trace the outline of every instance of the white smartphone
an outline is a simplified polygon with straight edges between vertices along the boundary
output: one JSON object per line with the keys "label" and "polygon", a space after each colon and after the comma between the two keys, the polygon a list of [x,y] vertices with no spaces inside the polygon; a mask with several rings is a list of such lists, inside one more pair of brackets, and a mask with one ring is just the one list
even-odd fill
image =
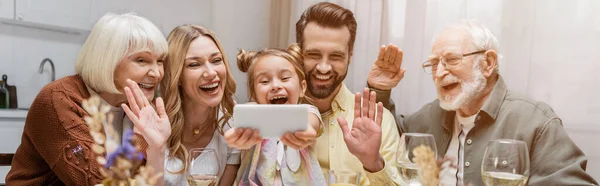
{"label": "white smartphone", "polygon": [[247,128],[258,129],[262,138],[279,139],[287,132],[303,131],[307,129],[308,125],[308,107],[305,105],[282,104],[278,105],[272,104],[236,104],[234,107],[233,117],[234,121],[234,127],[239,128]]}

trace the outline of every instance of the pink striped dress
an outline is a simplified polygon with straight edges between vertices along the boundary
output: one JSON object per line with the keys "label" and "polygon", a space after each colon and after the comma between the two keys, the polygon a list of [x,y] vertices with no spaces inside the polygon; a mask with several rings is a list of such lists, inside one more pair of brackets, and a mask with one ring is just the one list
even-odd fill
{"label": "pink striped dress", "polygon": [[[327,185],[323,174],[315,155],[310,147],[304,149],[298,150],[286,146],[278,140],[270,139],[264,139],[261,144],[257,144],[252,148],[248,150],[242,151],[241,158],[241,162],[236,181],[236,185],[243,186],[294,186],[317,185]],[[316,108],[311,105],[307,105],[309,108],[309,112],[316,114],[320,118],[320,114]]]}

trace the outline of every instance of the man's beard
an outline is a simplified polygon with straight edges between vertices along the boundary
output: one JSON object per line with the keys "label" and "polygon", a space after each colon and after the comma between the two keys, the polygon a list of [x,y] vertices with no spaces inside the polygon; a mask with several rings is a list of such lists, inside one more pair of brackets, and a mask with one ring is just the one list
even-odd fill
{"label": "man's beard", "polygon": [[481,71],[477,62],[473,66],[473,77],[470,82],[464,82],[451,74],[447,75],[444,79],[445,80],[449,78],[454,80],[455,79],[460,81],[461,91],[453,100],[448,96],[442,96],[441,91],[442,87],[437,83],[438,94],[438,98],[440,101],[439,105],[445,110],[454,111],[459,109],[471,103],[476,96],[487,86],[487,82],[485,77]]}
{"label": "man's beard", "polygon": [[[308,71],[307,75],[308,79],[307,83],[309,92],[314,98],[319,99],[325,99],[329,97],[334,92],[337,87],[341,85],[347,74],[346,72],[343,76],[339,76],[339,74],[338,73],[334,71],[330,71],[333,79],[334,79],[333,83],[332,83],[328,85],[315,85],[311,82],[317,78],[313,75],[315,75],[315,69],[311,69],[313,70]],[[322,75],[324,74],[317,73],[317,74]]]}

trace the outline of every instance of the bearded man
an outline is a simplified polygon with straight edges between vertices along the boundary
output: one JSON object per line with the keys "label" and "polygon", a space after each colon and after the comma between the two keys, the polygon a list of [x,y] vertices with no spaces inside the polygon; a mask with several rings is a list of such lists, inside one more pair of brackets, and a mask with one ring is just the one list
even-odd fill
{"label": "bearded man", "polygon": [[[471,23],[448,26],[434,40],[431,56],[422,66],[426,73],[431,74],[437,90],[438,99],[424,106],[417,112],[405,118],[398,118],[400,132],[423,133],[433,134],[437,145],[438,157],[446,157],[456,166],[443,166],[440,176],[442,185],[484,185],[481,175],[481,164],[486,147],[491,140],[502,139],[511,139],[524,141],[529,151],[530,171],[528,185],[598,185],[596,181],[585,172],[587,160],[584,154],[569,137],[563,128],[561,120],[546,103],[532,100],[508,90],[506,85],[498,71],[498,40],[487,28]],[[399,80],[394,81],[391,77],[386,80],[379,77],[380,84],[396,85]],[[389,94],[381,93],[377,99],[383,101],[389,101]],[[390,65],[388,71],[401,70],[399,65]],[[374,84],[368,83],[372,88],[382,90]]]}

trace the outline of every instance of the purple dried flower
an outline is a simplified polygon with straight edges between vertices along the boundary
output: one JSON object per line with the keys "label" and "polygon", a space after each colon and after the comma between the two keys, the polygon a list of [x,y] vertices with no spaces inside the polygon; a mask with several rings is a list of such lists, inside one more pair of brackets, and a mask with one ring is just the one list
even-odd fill
{"label": "purple dried flower", "polygon": [[124,134],[123,138],[122,143],[114,152],[108,154],[107,159],[107,163],[105,164],[105,168],[110,168],[114,163],[119,156],[124,157],[128,160],[132,161],[141,160],[144,158],[143,153],[139,152],[137,152],[135,147],[132,143],[133,136],[133,132],[131,130],[127,130]]}

